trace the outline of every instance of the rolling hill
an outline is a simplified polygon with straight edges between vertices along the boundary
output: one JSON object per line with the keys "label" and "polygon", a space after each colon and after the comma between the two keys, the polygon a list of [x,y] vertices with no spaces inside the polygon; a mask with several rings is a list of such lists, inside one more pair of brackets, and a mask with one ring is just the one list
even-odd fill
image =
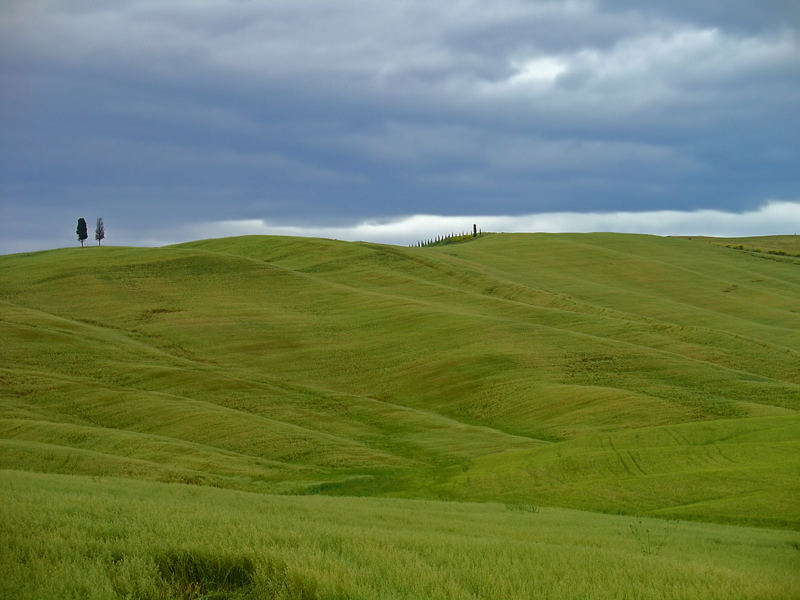
{"label": "rolling hill", "polygon": [[[794,505],[800,378],[800,259],[743,252],[687,240],[625,235],[539,235],[492,235],[463,245],[420,249],[307,239],[250,237],[201,241],[162,249],[86,248],[1,257],[0,271],[3,293],[3,461],[5,467],[57,472],[111,474],[266,491],[320,491],[486,499],[496,495],[583,508],[601,507],[605,510],[669,512],[800,525]],[[786,509],[770,516],[753,509],[768,496],[783,500]],[[490,469],[494,486],[466,484]],[[709,476],[722,483],[709,489]]]}
{"label": "rolling hill", "polygon": [[781,249],[781,255],[748,249],[756,243],[614,234],[492,234],[466,243],[430,248],[409,248],[308,238],[247,237],[206,240],[162,248],[75,248],[0,257],[0,470],[23,487],[50,481],[135,482],[166,495],[164,483],[260,494],[275,504],[274,494],[346,496],[329,502],[355,502],[354,496],[490,502],[685,519],[800,530],[800,256],[796,235],[757,240],[761,249]]}

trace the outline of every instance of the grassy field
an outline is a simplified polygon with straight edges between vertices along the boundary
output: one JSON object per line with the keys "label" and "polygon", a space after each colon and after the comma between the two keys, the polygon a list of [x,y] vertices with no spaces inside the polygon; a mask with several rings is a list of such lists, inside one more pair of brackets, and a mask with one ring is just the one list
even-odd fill
{"label": "grassy field", "polygon": [[753,252],[769,252],[783,253],[797,257],[800,253],[800,236],[795,235],[771,236],[759,236],[739,238],[719,238],[705,237],[683,238],[696,241],[702,241],[713,244]]}
{"label": "grassy field", "polygon": [[[185,551],[241,560],[241,595],[270,597],[270,577],[284,577],[285,598],[294,576],[318,587],[309,597],[716,597],[793,597],[800,518],[800,277],[797,235],[737,241],[606,234],[496,234],[459,244],[417,249],[286,237],[248,237],[201,241],[158,249],[89,247],[0,256],[0,465],[5,479],[3,525],[15,541],[0,563],[11,597],[89,597],[80,590],[108,597],[200,597],[215,592],[207,584],[173,581],[169,565],[186,559]],[[638,549],[630,524],[653,516],[682,520],[657,558]],[[82,521],[123,532],[99,543],[81,536]],[[268,534],[242,534],[242,528],[279,530],[297,543],[290,552]],[[574,581],[590,560],[594,575],[565,595],[564,576]],[[535,537],[559,535],[565,536],[549,564],[540,558],[553,549]],[[405,584],[400,578],[418,567],[430,575]],[[133,570],[124,584],[115,580],[122,565]],[[638,574],[623,578],[614,557]],[[729,545],[754,558],[739,564]],[[597,530],[593,543],[580,538],[581,529]],[[335,552],[319,541],[338,538]]]}
{"label": "grassy field", "polygon": [[82,598],[143,598],[420,599],[520,598],[565,599],[610,598],[685,599],[794,598],[800,585],[800,538],[797,532],[685,522],[676,523],[532,506],[390,499],[277,496],[128,480],[1,471],[0,475],[5,497],[0,510],[2,530],[0,596],[19,599]]}

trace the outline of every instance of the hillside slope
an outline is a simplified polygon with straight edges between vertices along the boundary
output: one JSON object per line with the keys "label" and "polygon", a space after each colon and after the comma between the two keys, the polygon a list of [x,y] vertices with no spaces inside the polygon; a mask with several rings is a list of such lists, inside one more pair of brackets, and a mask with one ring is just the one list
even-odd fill
{"label": "hillside slope", "polygon": [[644,512],[798,527],[800,382],[800,258],[739,251],[705,241],[611,234],[567,235],[491,235],[469,243],[436,248],[409,248],[297,238],[251,237],[209,240],[158,249],[84,248],[0,257],[0,332],[3,336],[0,399],[0,467],[37,471],[112,475],[264,491],[520,500],[607,511]]}

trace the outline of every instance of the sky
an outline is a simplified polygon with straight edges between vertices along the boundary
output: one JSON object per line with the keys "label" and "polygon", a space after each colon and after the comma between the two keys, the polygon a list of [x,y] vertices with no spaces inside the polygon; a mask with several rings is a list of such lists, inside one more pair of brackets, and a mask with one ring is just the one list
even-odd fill
{"label": "sky", "polygon": [[309,235],[400,244],[477,227],[487,231],[612,231],[678,235],[758,235],[800,233],[800,3],[795,0],[548,1],[386,0],[118,0],[1,0],[0,5],[0,211],[5,225],[0,254],[77,245],[76,222],[84,216],[93,243],[95,218],[104,218],[107,245],[154,245],[239,234]]}

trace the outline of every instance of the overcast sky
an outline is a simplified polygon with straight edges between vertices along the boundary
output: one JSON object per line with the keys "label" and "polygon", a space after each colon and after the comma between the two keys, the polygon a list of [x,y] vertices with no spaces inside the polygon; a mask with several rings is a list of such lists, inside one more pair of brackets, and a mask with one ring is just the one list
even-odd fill
{"label": "overcast sky", "polygon": [[95,217],[104,217],[108,244],[149,245],[246,233],[314,235],[405,244],[432,235],[468,229],[475,222],[486,231],[635,231],[661,234],[728,235],[800,233],[800,3],[795,0],[614,1],[517,1],[183,0],[89,1],[1,0],[0,5],[0,208],[5,226],[0,245],[3,253],[76,245],[76,218],[86,217],[92,242]]}

